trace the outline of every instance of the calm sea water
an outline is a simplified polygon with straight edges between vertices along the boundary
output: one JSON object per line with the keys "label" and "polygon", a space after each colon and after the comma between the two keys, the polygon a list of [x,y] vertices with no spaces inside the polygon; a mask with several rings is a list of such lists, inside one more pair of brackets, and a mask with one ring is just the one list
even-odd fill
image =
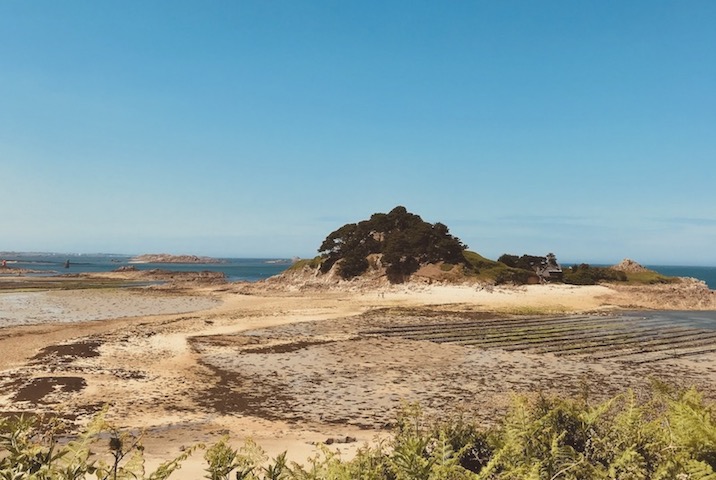
{"label": "calm sea water", "polygon": [[[130,256],[120,255],[84,255],[50,254],[40,255],[4,254],[3,258],[8,261],[8,267],[23,268],[46,272],[50,274],[59,274],[112,271],[122,266],[131,265],[140,270],[162,269],[177,271],[196,271],[205,270],[223,272],[229,281],[259,281],[282,272],[291,265],[291,261],[286,259],[227,258],[216,264],[189,264],[153,263],[129,264]],[[64,267],[69,260],[69,268]]]}
{"label": "calm sea water", "polygon": [[[55,274],[110,271],[129,264],[130,256],[122,255],[79,255],[57,254],[34,255],[12,254],[0,254],[10,262],[9,266],[14,267],[45,271],[49,274]],[[227,258],[218,264],[131,264],[140,270],[163,269],[182,271],[189,271],[206,270],[223,272],[229,281],[258,281],[280,273],[290,266],[291,262],[287,259]],[[692,277],[705,281],[711,289],[716,290],[716,267],[690,266],[673,266],[651,265],[647,267],[668,276]],[[64,268],[65,264],[69,260],[71,268]]]}
{"label": "calm sea water", "polygon": [[652,265],[646,267],[665,275],[669,276],[688,277],[692,277],[706,282],[710,289],[716,290],[716,267],[688,266],[668,266]]}

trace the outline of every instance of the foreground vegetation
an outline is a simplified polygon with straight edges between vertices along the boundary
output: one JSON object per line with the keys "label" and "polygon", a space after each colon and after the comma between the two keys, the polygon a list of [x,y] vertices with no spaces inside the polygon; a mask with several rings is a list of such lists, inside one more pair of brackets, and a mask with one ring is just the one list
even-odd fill
{"label": "foreground vegetation", "polygon": [[[676,392],[662,385],[656,385],[649,397],[640,399],[631,391],[594,405],[587,397],[567,400],[542,396],[516,399],[511,409],[497,427],[485,429],[475,425],[465,415],[434,421],[427,420],[416,405],[407,405],[398,417],[390,441],[362,447],[352,460],[343,460],[325,446],[303,466],[287,462],[285,453],[270,461],[258,446],[250,441],[236,450],[224,439],[209,447],[198,445],[187,450],[179,458],[170,460],[153,472],[145,473],[141,438],[119,431],[99,415],[76,440],[62,444],[58,443],[57,425],[30,418],[0,421],[0,479],[169,479],[189,456],[203,454],[206,466],[205,478],[214,480],[343,479],[443,480],[476,479],[655,479],[716,479],[716,426],[712,418],[714,405],[705,402],[696,390]],[[104,456],[91,453],[96,447],[106,451]]]}

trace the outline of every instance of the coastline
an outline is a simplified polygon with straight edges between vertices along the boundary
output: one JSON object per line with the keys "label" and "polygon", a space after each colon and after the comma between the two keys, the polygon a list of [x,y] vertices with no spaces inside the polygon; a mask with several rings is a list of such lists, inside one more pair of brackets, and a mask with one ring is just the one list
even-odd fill
{"label": "coastline", "polygon": [[219,264],[223,262],[219,259],[203,256],[187,255],[155,254],[145,254],[133,257],[128,260],[129,264],[162,263],[171,264]]}
{"label": "coastline", "polygon": [[[336,446],[346,457],[363,443],[381,436],[402,401],[418,401],[431,413],[457,408],[475,412],[484,423],[504,410],[512,394],[536,392],[576,394],[586,380],[598,397],[624,388],[645,389],[651,376],[681,385],[698,384],[707,398],[716,399],[716,355],[711,354],[640,364],[604,359],[482,347],[366,334],[372,331],[412,323],[472,319],[566,316],[583,312],[603,318],[627,308],[680,307],[676,292],[652,287],[622,290],[604,286],[535,285],[522,287],[493,287],[410,284],[376,288],[347,283],[337,286],[297,284],[279,286],[273,282],[183,285],[179,290],[151,288],[56,291],[27,296],[49,318],[47,323],[0,328],[0,379],[0,409],[6,413],[20,411],[57,414],[81,423],[108,402],[108,418],[127,428],[146,428],[145,443],[150,467],[179,453],[181,445],[216,441],[226,432],[237,445],[251,436],[271,457],[287,449],[291,460],[304,462],[326,438],[355,437],[357,441]],[[200,456],[190,459],[175,478],[197,478],[203,465]],[[194,304],[193,311],[161,311],[162,301],[172,306]],[[690,307],[704,309],[702,298]],[[139,308],[142,300],[147,300],[146,309]],[[18,293],[0,293],[7,298]]]}

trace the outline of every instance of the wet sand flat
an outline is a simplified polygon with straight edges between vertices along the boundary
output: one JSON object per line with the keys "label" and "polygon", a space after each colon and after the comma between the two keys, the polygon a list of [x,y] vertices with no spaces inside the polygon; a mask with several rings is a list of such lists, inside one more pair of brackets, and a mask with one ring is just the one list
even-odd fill
{"label": "wet sand flat", "polygon": [[24,325],[55,323],[73,323],[138,316],[182,313],[207,309],[219,304],[216,299],[195,295],[175,295],[143,289],[108,289],[54,290],[39,292],[18,292],[0,293],[0,328]]}

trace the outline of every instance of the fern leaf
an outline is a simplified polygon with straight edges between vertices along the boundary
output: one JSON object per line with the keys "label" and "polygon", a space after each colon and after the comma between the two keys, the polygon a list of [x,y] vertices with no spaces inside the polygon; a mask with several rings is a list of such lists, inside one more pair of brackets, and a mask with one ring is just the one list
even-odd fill
{"label": "fern leaf", "polygon": [[147,480],[165,480],[175,471],[181,468],[181,463],[185,460],[197,449],[201,447],[201,445],[196,445],[187,449],[179,456],[169,461],[163,463],[153,472],[147,477]]}
{"label": "fern leaf", "polygon": [[695,460],[688,460],[685,465],[685,470],[689,475],[689,480],[716,480],[716,474],[710,465],[704,462]]}
{"label": "fern leaf", "polygon": [[609,465],[609,477],[614,479],[645,480],[649,477],[646,468],[646,463],[642,455],[632,448],[629,448],[621,452],[621,454]]}

